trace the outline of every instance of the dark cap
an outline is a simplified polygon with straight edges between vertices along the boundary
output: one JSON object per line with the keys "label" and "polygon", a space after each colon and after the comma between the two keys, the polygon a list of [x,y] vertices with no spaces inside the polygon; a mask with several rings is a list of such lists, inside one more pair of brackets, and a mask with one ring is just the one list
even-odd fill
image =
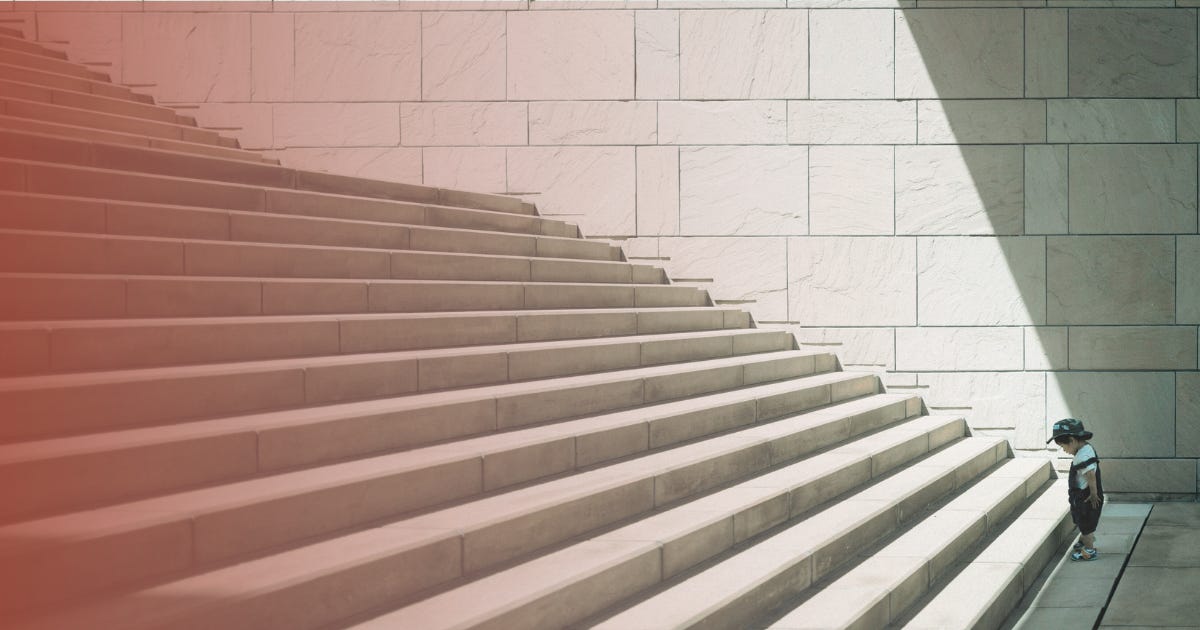
{"label": "dark cap", "polygon": [[1085,429],[1082,422],[1073,418],[1065,418],[1055,422],[1052,428],[1052,437],[1047,440],[1047,444],[1063,436],[1073,437],[1084,440],[1090,440],[1094,435]]}

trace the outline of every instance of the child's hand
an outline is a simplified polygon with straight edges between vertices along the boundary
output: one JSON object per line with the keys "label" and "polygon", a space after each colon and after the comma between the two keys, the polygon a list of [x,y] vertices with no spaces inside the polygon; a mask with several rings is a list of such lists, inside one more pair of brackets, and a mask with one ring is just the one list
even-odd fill
{"label": "child's hand", "polygon": [[1092,508],[1099,508],[1101,502],[1099,496],[1094,492],[1088,497],[1088,501]]}

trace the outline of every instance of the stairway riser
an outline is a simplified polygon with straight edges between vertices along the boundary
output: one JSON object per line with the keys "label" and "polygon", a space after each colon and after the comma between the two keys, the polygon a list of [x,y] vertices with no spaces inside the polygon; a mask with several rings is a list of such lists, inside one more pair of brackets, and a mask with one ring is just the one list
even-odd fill
{"label": "stairway riser", "polygon": [[133,101],[152,102],[150,98],[135,94],[128,88],[100,81],[10,64],[0,61],[0,78],[56,88],[99,95]]}
{"label": "stairway riser", "polygon": [[106,74],[90,70],[83,66],[64,60],[43,55],[28,53],[8,48],[0,48],[0,63],[78,77],[94,81],[108,82],[110,78]]}
{"label": "stairway riser", "polygon": [[173,123],[166,123],[140,118],[96,112],[91,110],[60,106],[11,98],[2,98],[0,102],[0,113],[9,116],[116,132],[172,140],[191,142],[231,148],[234,143],[209,130]]}
{"label": "stairway riser", "polygon": [[108,98],[86,93],[0,79],[0,97],[7,97],[65,107],[94,111],[99,113],[136,118],[171,124],[184,124],[181,117],[173,110],[122,99]]}
{"label": "stairway riser", "polygon": [[20,39],[14,38],[10,36],[0,37],[0,47],[29,54],[35,54],[45,56],[53,59],[66,60],[68,56],[63,52],[46,48],[36,43]]}
{"label": "stairway riser", "polygon": [[[253,164],[262,163],[273,164],[277,162],[254,152],[212,144],[196,143],[124,133],[87,127],[75,126],[46,121],[0,115],[0,129],[28,134],[37,134],[72,138],[76,140],[104,143],[110,145],[135,147],[233,160],[243,164]],[[79,159],[71,159],[74,164]]]}

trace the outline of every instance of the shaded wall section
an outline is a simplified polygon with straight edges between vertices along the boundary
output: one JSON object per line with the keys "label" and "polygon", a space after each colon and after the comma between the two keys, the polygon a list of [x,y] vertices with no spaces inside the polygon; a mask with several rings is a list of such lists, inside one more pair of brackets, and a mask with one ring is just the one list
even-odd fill
{"label": "shaded wall section", "polygon": [[1200,454],[1200,374],[1196,369],[1200,320],[1200,238],[1197,234],[1197,144],[1200,140],[1196,2],[1053,0],[994,1],[784,0],[722,4],[672,1],[536,2],[0,3],[1,17],[43,42],[69,41],[62,48],[211,126],[231,129],[247,147],[269,150],[289,165],[434,185],[527,195],[544,213],[580,223],[586,235],[617,239],[631,256],[662,261],[673,278],[707,288],[719,301],[749,308],[761,325],[792,329],[805,346],[833,348],[850,368],[880,371],[893,389],[919,391],[935,410],[965,414],[976,431],[1004,434],[1019,454],[1045,456],[1048,421],[1071,414],[1095,427],[1110,489],[1158,495],[1195,495]]}

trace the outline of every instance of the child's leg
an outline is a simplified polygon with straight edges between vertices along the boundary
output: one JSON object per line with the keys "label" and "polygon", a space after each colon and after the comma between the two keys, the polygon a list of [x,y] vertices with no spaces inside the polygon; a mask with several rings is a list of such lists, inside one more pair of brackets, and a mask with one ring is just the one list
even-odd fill
{"label": "child's leg", "polygon": [[1080,543],[1085,547],[1090,549],[1094,549],[1094,544],[1095,536],[1094,532],[1089,534],[1080,536]]}

